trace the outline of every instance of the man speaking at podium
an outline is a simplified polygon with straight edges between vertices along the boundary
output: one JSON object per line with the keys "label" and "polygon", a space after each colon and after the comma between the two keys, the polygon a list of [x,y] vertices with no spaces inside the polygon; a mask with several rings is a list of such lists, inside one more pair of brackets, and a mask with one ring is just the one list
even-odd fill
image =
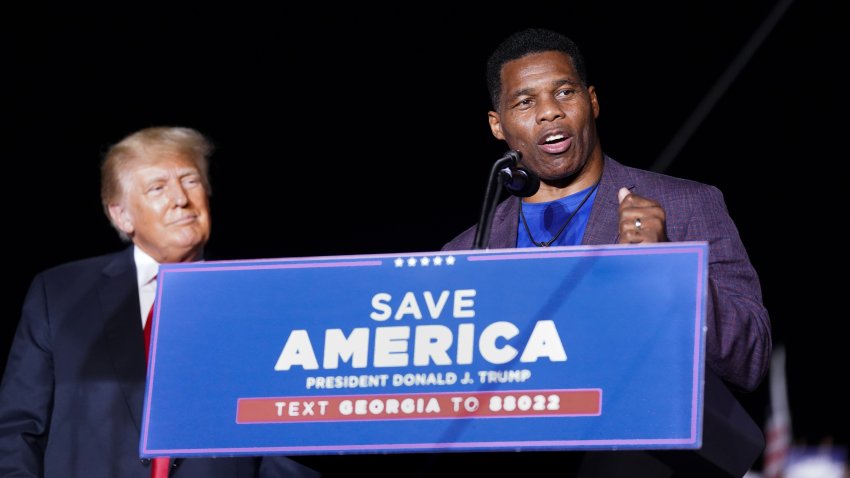
{"label": "man speaking at podium", "polygon": [[139,440],[146,370],[143,330],[155,293],[158,264],[200,261],[210,233],[208,159],[213,147],[197,130],[180,127],[152,127],[131,134],[108,150],[101,171],[101,193],[104,209],[119,234],[133,245],[119,252],[60,265],[37,275],[31,284],[0,388],[0,476],[76,478],[144,478],[166,476],[177,478],[288,477],[319,476],[313,471],[285,457],[239,458],[139,459]]}
{"label": "man speaking at podium", "polygon": [[[491,55],[487,64],[487,81],[493,108],[488,114],[491,133],[521,155],[521,166],[540,177],[539,189],[526,198],[510,197],[495,207],[487,249],[681,241],[708,241],[709,247],[706,354],[706,417],[703,449],[708,453],[716,429],[710,419],[714,399],[740,408],[715,377],[737,391],[753,391],[767,372],[771,351],[769,315],[762,303],[760,284],[719,190],[707,185],[625,166],[603,153],[595,122],[601,111],[595,88],[588,83],[583,57],[575,44],[563,35],[548,30],[530,29],[510,35]],[[668,463],[677,460],[675,452],[637,453],[632,452],[586,453],[595,461],[604,455],[607,468],[598,468],[598,463],[581,465],[588,477],[592,468],[601,476],[669,476],[679,470]],[[743,438],[755,442],[749,457],[742,457],[724,468],[739,468],[749,459],[747,467],[759,456],[761,437],[747,416],[735,416],[748,421],[754,436]],[[474,225],[444,246],[444,250],[472,250],[477,230]],[[643,468],[614,465],[615,461],[633,454],[638,461],[659,458],[667,463],[649,463]],[[729,430],[742,429],[737,423],[728,423]],[[694,469],[682,476],[698,476]],[[534,453],[536,460],[547,455]]]}

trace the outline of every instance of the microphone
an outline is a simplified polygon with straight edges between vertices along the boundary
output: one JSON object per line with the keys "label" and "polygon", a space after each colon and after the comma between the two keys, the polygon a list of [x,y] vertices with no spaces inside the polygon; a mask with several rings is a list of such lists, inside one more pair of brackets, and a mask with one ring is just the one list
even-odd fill
{"label": "microphone", "polygon": [[[504,186],[512,195],[520,197],[529,197],[533,195],[538,191],[540,184],[540,180],[538,175],[532,171],[521,167],[517,167],[511,168],[510,166],[504,168],[499,171],[499,176]],[[516,152],[517,155],[521,154]]]}
{"label": "microphone", "polygon": [[513,150],[509,150],[499,159],[494,163],[488,181],[479,221],[477,225],[475,237],[473,243],[473,249],[485,249],[489,241],[490,229],[494,210],[498,201],[500,188],[504,185],[511,194],[523,197],[529,197],[538,191],[540,182],[538,176],[525,168],[518,168],[517,165],[521,159],[521,152]]}

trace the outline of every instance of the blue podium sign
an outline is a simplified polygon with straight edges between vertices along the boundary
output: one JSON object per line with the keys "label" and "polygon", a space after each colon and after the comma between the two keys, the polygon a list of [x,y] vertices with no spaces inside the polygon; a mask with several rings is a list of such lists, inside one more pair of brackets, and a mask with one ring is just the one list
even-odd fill
{"label": "blue podium sign", "polygon": [[704,354],[704,325],[708,246],[702,242],[631,246],[620,245],[230,261],[164,265],[160,268],[140,450],[143,457],[511,450],[697,448],[701,446]]}

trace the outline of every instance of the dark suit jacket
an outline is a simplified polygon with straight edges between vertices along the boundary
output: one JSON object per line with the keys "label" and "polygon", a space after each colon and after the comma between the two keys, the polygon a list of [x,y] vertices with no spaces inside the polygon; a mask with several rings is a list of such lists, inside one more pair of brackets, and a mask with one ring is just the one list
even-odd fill
{"label": "dark suit jacket", "polygon": [[[665,209],[667,234],[670,241],[707,241],[709,245],[709,295],[707,303],[707,321],[706,362],[723,380],[737,389],[751,391],[757,387],[768,369],[772,347],[769,317],[762,303],[760,283],[725,205],[721,192],[712,186],[625,166],[606,156],[602,176],[582,243],[586,245],[616,244],[618,240],[619,205],[618,188],[626,187],[636,194],[658,201]],[[516,248],[519,198],[510,197],[498,205],[493,217],[489,249]],[[445,245],[443,250],[467,250],[473,246],[475,231],[474,225]]]}
{"label": "dark suit jacket", "polygon": [[[142,414],[146,367],[133,247],[124,251],[65,264],[36,275],[27,295],[0,389],[0,476],[38,476],[64,478],[150,478],[149,461],[139,459],[140,418]],[[253,458],[177,459],[170,475],[175,478],[319,476],[315,472],[285,457]]]}

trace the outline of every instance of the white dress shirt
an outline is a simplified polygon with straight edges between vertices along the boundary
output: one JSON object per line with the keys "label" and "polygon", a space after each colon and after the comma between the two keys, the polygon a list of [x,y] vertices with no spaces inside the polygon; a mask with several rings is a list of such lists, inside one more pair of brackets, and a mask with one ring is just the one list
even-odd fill
{"label": "white dress shirt", "polygon": [[154,303],[156,292],[157,283],[156,278],[158,272],[159,264],[150,256],[143,251],[138,247],[134,245],[134,258],[137,274],[137,284],[138,288],[142,328],[144,328],[150,310]]}

